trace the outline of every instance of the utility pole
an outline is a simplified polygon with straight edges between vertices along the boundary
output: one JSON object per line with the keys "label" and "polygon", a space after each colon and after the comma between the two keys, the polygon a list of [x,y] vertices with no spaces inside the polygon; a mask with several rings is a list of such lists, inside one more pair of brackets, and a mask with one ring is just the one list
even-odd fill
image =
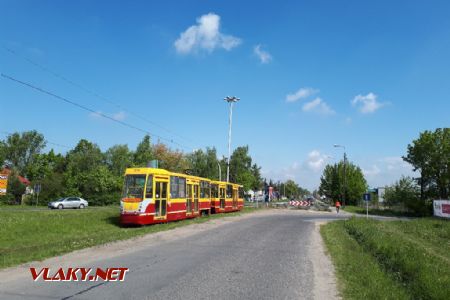
{"label": "utility pole", "polygon": [[346,156],[345,147],[344,148],[344,164],[343,169],[344,177],[343,181],[344,179],[344,183],[343,200],[343,206],[345,209],[346,195],[346,170],[347,160]]}
{"label": "utility pole", "polygon": [[229,170],[231,151],[231,140],[232,120],[232,115],[233,103],[237,102],[241,99],[234,96],[228,96],[223,99],[229,103],[230,110],[229,108],[229,124],[228,143],[228,151],[227,170],[227,182],[229,182]]}

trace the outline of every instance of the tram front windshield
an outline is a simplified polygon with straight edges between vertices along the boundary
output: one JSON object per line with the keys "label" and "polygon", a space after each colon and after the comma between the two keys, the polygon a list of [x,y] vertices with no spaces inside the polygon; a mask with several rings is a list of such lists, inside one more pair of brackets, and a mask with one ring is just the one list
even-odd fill
{"label": "tram front windshield", "polygon": [[123,193],[123,198],[128,198],[143,199],[144,188],[145,184],[146,176],[144,175],[126,175]]}

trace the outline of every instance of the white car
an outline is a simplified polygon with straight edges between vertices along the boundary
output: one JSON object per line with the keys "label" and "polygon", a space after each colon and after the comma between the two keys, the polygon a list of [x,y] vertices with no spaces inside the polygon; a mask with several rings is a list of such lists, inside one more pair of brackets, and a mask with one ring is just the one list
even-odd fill
{"label": "white car", "polygon": [[76,208],[80,208],[81,209],[88,207],[88,201],[82,198],[78,197],[65,197],[67,198],[62,198],[55,201],[51,202],[48,203],[48,207],[52,209]]}

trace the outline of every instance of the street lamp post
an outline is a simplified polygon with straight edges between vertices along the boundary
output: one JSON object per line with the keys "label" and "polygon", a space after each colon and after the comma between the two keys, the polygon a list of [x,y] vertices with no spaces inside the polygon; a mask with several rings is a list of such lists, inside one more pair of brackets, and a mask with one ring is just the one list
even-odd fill
{"label": "street lamp post", "polygon": [[217,161],[219,173],[219,181],[223,181],[221,179],[221,168],[220,163],[221,162]]}
{"label": "street lamp post", "polygon": [[342,203],[343,207],[345,207],[346,191],[346,159],[347,161],[346,154],[346,150],[345,146],[337,144],[334,144],[334,147],[340,147],[344,149],[344,158],[343,175],[343,183],[344,187]]}
{"label": "street lamp post", "polygon": [[234,96],[228,96],[223,99],[228,102],[230,107],[229,114],[229,125],[228,144],[228,151],[227,170],[227,182],[229,182],[229,167],[230,163],[231,147],[231,139],[232,119],[232,115],[233,103],[237,102],[241,99]]}

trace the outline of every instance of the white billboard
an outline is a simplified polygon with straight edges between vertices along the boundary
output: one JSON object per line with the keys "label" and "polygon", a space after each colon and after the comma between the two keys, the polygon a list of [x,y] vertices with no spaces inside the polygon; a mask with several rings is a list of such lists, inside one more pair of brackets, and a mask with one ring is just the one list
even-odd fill
{"label": "white billboard", "polygon": [[434,216],[449,218],[450,218],[450,200],[434,200],[433,203]]}
{"label": "white billboard", "polygon": [[378,202],[380,203],[384,203],[384,199],[385,189],[384,187],[379,187],[378,189],[377,187],[378,195]]}

